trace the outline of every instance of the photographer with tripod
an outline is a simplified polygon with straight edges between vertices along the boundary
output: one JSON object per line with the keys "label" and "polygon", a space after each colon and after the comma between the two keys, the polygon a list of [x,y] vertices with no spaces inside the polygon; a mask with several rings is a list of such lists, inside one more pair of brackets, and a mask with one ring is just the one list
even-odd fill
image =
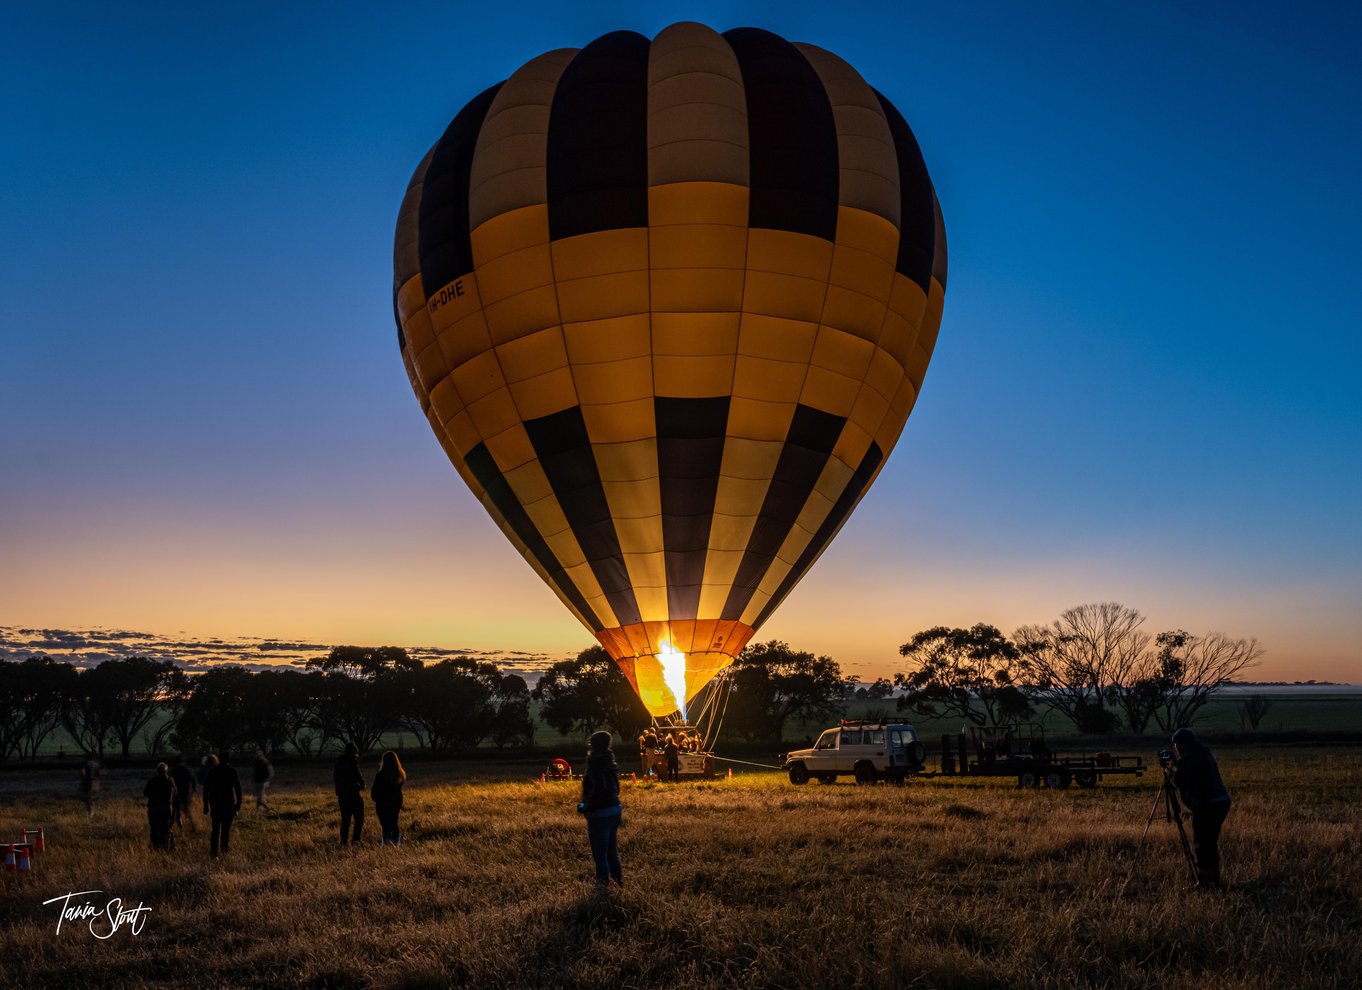
{"label": "photographer with tripod", "polygon": [[1219,836],[1230,807],[1230,796],[1221,778],[1215,758],[1189,727],[1178,728],[1172,738],[1175,756],[1170,765],[1165,765],[1165,774],[1181,795],[1183,805],[1191,812],[1197,882],[1193,889],[1203,890],[1218,888],[1220,880]]}

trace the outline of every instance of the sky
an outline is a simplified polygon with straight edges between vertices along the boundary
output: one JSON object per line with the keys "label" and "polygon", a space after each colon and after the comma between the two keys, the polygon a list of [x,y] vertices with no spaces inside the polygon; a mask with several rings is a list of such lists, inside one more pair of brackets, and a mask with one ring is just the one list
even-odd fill
{"label": "sky", "polygon": [[946,216],[951,268],[942,329],[920,400],[889,462],[841,535],[758,635],[831,656],[865,680],[901,669],[898,646],[932,625],[1046,623],[1074,604],[1115,600],[1143,611],[1148,632],[1177,628],[1258,638],[1267,650],[1258,678],[1362,680],[1362,412],[1358,307],[1362,68],[1354,54],[1362,13],[1342,5],[1073,3],[586,3],[319,5],[42,4],[9,9],[0,58],[0,627],[72,632],[129,630],[170,640],[388,644],[560,657],[593,642],[501,535],[447,462],[411,395],[395,342],[391,298],[393,223],[412,169],[465,101],[539,53],[628,28],[651,36],[677,20],[762,28],[839,53],[903,111],[920,142]]}

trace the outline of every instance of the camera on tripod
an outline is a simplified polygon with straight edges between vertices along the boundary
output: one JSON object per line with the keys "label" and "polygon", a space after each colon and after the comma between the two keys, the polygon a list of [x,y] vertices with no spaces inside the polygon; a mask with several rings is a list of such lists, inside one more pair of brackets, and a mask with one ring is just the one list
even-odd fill
{"label": "camera on tripod", "polygon": [[1171,766],[1175,758],[1173,751],[1169,748],[1158,751],[1157,756],[1160,766],[1166,770]]}

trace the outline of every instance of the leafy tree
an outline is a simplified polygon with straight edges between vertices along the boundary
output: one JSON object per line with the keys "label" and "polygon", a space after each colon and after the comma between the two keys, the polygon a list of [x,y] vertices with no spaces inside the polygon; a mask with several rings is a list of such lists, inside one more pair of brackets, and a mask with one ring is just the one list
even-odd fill
{"label": "leafy tree", "polygon": [[1145,618],[1140,612],[1114,602],[1081,605],[1067,610],[1050,626],[1022,626],[1013,635],[1020,653],[1019,672],[1037,689],[1036,699],[1069,717],[1081,732],[1098,733],[1112,731],[1118,718],[1104,704],[1113,699],[1112,686],[1135,683],[1150,636],[1139,629]]}
{"label": "leafy tree", "polygon": [[494,710],[491,703],[493,690],[486,676],[480,676],[479,663],[461,657],[444,659],[436,663],[413,670],[402,671],[393,675],[399,696],[400,725],[415,734],[419,746],[437,751],[446,751],[473,746],[490,731]]}
{"label": "leafy tree", "polygon": [[111,732],[110,723],[111,713],[96,678],[91,677],[99,667],[76,670],[76,676],[67,680],[64,686],[60,719],[62,726],[81,750],[88,755],[97,754],[102,757]]}
{"label": "leafy tree", "polygon": [[839,711],[843,692],[843,677],[839,664],[829,657],[794,651],[784,642],[773,640],[747,646],[732,664],[726,679],[729,692],[726,722],[735,731],[749,740],[782,738],[786,722],[792,718],[827,718]]}
{"label": "leafy tree", "polygon": [[156,661],[146,657],[133,656],[125,659],[109,659],[85,673],[94,703],[103,707],[107,713],[105,719],[109,732],[120,744],[122,756],[126,759],[130,754],[130,746],[139,733],[157,716],[165,699],[179,690],[185,675],[172,661]]}
{"label": "leafy tree", "polygon": [[362,754],[375,748],[385,733],[399,723],[403,700],[400,678],[391,672],[375,675],[372,680],[362,680],[334,671],[324,675],[317,686],[312,711],[312,725],[322,737],[321,746],[332,739],[355,744]]}
{"label": "leafy tree", "polygon": [[63,697],[71,680],[77,675],[75,669],[68,664],[44,655],[31,657],[21,662],[0,662],[0,760],[7,760],[12,755],[35,760],[38,749],[60,722]]}
{"label": "leafy tree", "polygon": [[241,717],[245,723],[243,737],[260,749],[276,757],[290,741],[297,747],[300,735],[308,725],[312,713],[314,688],[320,685],[322,678],[315,674],[306,674],[293,670],[269,670],[253,674],[249,691],[243,700]]}
{"label": "leafy tree", "polygon": [[192,691],[183,708],[172,740],[182,752],[205,746],[215,752],[228,751],[248,741],[250,736],[245,714],[248,709],[256,675],[242,667],[230,665],[211,669],[195,677]]}
{"label": "leafy tree", "polygon": [[355,678],[371,680],[386,671],[419,669],[422,665],[419,661],[412,659],[404,648],[347,646],[334,646],[325,657],[310,657],[304,662],[305,667],[329,673],[338,672]]}
{"label": "leafy tree", "polygon": [[556,662],[542,675],[532,694],[533,698],[541,703],[541,719],[563,735],[587,734],[605,726],[629,739],[650,722],[649,714],[626,677],[602,646],[592,646],[580,652],[575,659]]}
{"label": "leafy tree", "polygon": [[900,654],[917,667],[914,671],[898,674],[894,682],[905,691],[897,702],[898,709],[913,711],[929,717],[956,716],[978,725],[995,724],[1028,716],[1032,709],[1026,690],[1018,682],[1018,649],[996,627],[981,623],[968,629],[939,626],[920,632],[900,647]]}
{"label": "leafy tree", "polygon": [[533,742],[534,725],[530,710],[531,692],[524,678],[516,674],[501,674],[498,669],[493,690],[494,713],[489,738],[498,749],[510,745],[528,746]]}
{"label": "leafy tree", "polygon": [[1160,694],[1153,712],[1154,719],[1167,733],[1179,727],[1190,725],[1221,684],[1236,677],[1249,667],[1257,665],[1264,651],[1256,639],[1231,639],[1220,632],[1199,636],[1177,630],[1161,633],[1156,637],[1155,672],[1151,681]]}

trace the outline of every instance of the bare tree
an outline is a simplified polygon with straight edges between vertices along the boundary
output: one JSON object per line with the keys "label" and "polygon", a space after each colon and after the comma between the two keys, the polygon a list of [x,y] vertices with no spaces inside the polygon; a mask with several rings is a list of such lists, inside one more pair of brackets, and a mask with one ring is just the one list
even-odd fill
{"label": "bare tree", "polygon": [[1112,686],[1133,683],[1140,680],[1150,637],[1139,629],[1145,618],[1139,611],[1114,602],[1081,605],[1067,610],[1050,626],[1022,626],[1012,636],[1021,654],[1020,668],[1039,693],[1035,699],[1070,718],[1081,732],[1108,732],[1115,726],[1116,716],[1104,706],[1108,700],[1121,704],[1122,694]]}
{"label": "bare tree", "polygon": [[1240,711],[1241,723],[1256,731],[1264,718],[1272,707],[1272,703],[1266,696],[1255,694],[1243,699],[1240,703]]}
{"label": "bare tree", "polygon": [[1265,652],[1256,639],[1231,639],[1222,633],[1214,632],[1202,637],[1177,630],[1159,634],[1155,641],[1159,649],[1155,655],[1156,670],[1153,678],[1161,695],[1152,715],[1162,730],[1169,731],[1190,724],[1222,683],[1233,679],[1246,669],[1258,663]]}

